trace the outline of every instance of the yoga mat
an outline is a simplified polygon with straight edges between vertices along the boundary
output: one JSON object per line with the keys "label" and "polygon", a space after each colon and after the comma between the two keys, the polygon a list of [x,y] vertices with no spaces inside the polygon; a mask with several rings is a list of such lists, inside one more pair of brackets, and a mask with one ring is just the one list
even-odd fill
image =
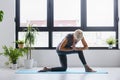
{"label": "yoga mat", "polygon": [[62,71],[50,72],[51,71],[47,72],[39,72],[36,70],[27,70],[23,69],[25,70],[18,70],[17,69],[16,74],[108,74],[108,72],[104,71],[90,72],[79,71],[73,70]]}

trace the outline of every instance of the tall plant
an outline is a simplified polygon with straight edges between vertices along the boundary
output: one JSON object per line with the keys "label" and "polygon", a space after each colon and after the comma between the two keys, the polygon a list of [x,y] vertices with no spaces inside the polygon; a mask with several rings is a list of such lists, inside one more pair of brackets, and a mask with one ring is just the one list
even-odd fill
{"label": "tall plant", "polygon": [[32,25],[33,24],[29,24],[27,28],[27,30],[25,36],[25,44],[28,49],[30,54],[27,54],[27,59],[31,59],[31,53],[32,45],[34,45],[37,31],[37,28],[33,28]]}
{"label": "tall plant", "polygon": [[1,9],[0,12],[0,22],[2,22],[4,13]]}

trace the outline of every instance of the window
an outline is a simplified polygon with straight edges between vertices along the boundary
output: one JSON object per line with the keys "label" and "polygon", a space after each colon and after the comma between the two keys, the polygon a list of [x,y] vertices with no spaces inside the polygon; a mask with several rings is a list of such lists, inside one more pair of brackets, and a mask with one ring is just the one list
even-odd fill
{"label": "window", "polygon": [[[36,36],[36,39],[34,40],[36,40],[34,45],[31,47],[48,47],[48,41],[49,43],[48,38],[48,32],[38,32]],[[17,38],[22,40],[25,36],[25,32],[19,32],[18,35],[19,37]],[[42,39],[41,37],[42,35]]]}
{"label": "window", "polygon": [[114,0],[108,0],[110,1],[106,0],[87,0],[87,25],[88,27],[92,26],[96,27],[97,26],[105,27],[103,26],[110,27],[114,27],[114,6],[113,2],[114,4]]}
{"label": "window", "polygon": [[[108,47],[108,45],[106,43],[106,39],[110,37],[110,36],[115,38],[115,32],[113,31],[108,32],[104,31],[105,32],[95,31],[90,31],[92,32],[88,31],[84,31],[84,36],[86,40],[86,41],[89,45],[89,47]],[[53,32],[53,40],[52,44],[53,42],[53,47],[56,47],[59,43],[66,35],[66,34],[71,33],[73,32]],[[81,47],[79,44],[83,45],[80,43],[81,42],[77,43],[77,45],[75,46]],[[114,46],[115,48],[115,45]]]}
{"label": "window", "polygon": [[56,27],[60,26],[59,27],[67,26],[71,27],[76,26],[81,26],[81,25],[80,21],[81,23],[80,19],[81,21],[80,17],[81,13],[80,15],[81,11],[81,6],[80,8],[81,4],[80,6],[81,2],[80,1],[82,0],[54,0],[54,26]]}
{"label": "window", "polygon": [[[90,49],[106,49],[109,47],[108,46],[105,41],[106,41],[107,38],[112,37],[116,39],[118,39],[118,0],[16,0],[16,40],[20,39],[24,39],[24,38],[25,31],[22,30],[27,27],[27,23],[29,23],[33,24],[33,27],[37,27],[39,29],[35,44],[35,45],[31,46],[37,49],[54,49],[65,36],[69,33],[73,33],[74,30],[78,29],[78,28],[83,30],[84,32],[84,36],[87,42]],[[115,50],[116,49],[118,48],[118,44],[114,45]],[[77,45],[77,46],[81,46],[81,42],[80,41]]]}
{"label": "window", "polygon": [[28,24],[26,23],[30,23],[34,25],[32,26],[39,27],[46,27],[47,25],[47,0],[20,0],[20,27],[24,27]]}

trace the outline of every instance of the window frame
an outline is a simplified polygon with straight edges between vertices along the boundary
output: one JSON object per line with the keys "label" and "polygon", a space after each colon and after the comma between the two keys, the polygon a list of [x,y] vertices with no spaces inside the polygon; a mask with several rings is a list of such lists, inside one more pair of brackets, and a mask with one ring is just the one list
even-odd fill
{"label": "window frame", "polygon": [[[53,18],[54,20],[54,14],[53,16],[54,12],[53,13],[54,9],[53,11],[54,5],[54,0],[47,0],[47,26],[45,27],[35,27],[38,28],[38,31],[48,31],[49,42],[48,46],[49,44],[49,47],[34,47],[34,49],[55,49],[55,47],[52,47],[52,39],[53,35],[52,37],[52,32],[56,31],[60,32],[58,31],[73,31],[79,28],[83,30],[84,31],[104,31],[108,32],[111,31],[115,31],[116,35],[116,39],[118,39],[118,23],[119,19],[118,14],[118,0],[114,0],[114,7],[113,5],[114,9],[114,27],[104,26],[106,27],[101,26],[103,27],[98,26],[100,27],[96,27],[90,26],[92,27],[87,27],[87,9],[86,5],[87,7],[86,3],[87,5],[87,0],[81,0],[81,26],[77,27],[79,26],[69,27],[64,26],[62,27],[54,27],[54,22]],[[16,0],[16,10],[15,14],[16,18],[15,16],[16,31],[16,40],[18,40],[18,32],[23,32],[23,31],[26,27],[27,26],[20,27],[20,0]],[[108,47],[89,47],[89,49],[108,49]],[[118,44],[115,45],[117,46],[112,49],[118,49]],[[17,43],[16,46],[17,48]]]}

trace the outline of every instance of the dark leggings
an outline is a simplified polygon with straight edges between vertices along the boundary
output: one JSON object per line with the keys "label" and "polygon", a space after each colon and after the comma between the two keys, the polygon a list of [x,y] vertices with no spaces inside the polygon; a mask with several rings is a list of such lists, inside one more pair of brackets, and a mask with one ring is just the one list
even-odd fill
{"label": "dark leggings", "polygon": [[61,65],[61,67],[55,67],[51,68],[51,71],[66,71],[67,69],[67,55],[66,57],[67,54],[78,53],[79,58],[84,66],[86,63],[86,61],[83,54],[83,51],[65,51],[67,52],[63,51],[57,51]]}

